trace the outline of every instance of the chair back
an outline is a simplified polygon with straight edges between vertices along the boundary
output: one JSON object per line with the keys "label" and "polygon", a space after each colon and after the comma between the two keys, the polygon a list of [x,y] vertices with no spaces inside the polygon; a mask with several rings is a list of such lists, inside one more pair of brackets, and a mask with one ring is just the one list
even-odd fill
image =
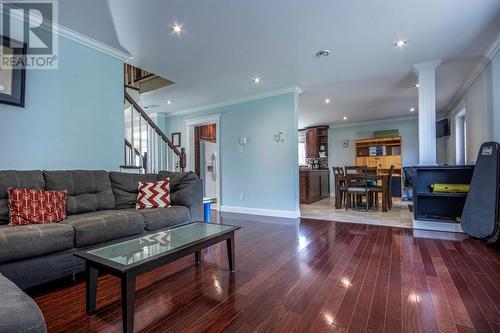
{"label": "chair back", "polygon": [[345,171],[345,175],[352,174],[356,174],[364,172],[362,171],[367,169],[367,166],[365,165],[363,166],[346,166],[344,167]]}
{"label": "chair back", "polygon": [[391,165],[388,173],[389,178],[389,182],[391,180],[394,173],[394,169],[395,169],[394,165]]}
{"label": "chair back", "polygon": [[404,186],[407,187],[412,187],[413,185],[413,168],[411,167],[403,167],[402,172],[403,170]]}
{"label": "chair back", "polygon": [[357,175],[357,176],[347,180],[347,184],[346,184],[348,188],[351,187],[351,188],[355,187],[357,188],[364,187],[367,192],[368,184],[368,170],[367,166],[358,166],[355,168],[359,171],[355,173],[350,173],[346,172],[346,176],[351,175]]}

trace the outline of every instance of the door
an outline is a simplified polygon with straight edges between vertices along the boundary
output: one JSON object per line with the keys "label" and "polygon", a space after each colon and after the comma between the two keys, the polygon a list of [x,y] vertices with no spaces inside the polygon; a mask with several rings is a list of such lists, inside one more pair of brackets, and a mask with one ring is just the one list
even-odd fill
{"label": "door", "polygon": [[200,151],[201,177],[203,181],[204,187],[204,197],[212,198],[216,198],[216,187],[218,167],[216,161],[217,161],[216,150],[216,143],[211,142],[202,140],[200,142]]}

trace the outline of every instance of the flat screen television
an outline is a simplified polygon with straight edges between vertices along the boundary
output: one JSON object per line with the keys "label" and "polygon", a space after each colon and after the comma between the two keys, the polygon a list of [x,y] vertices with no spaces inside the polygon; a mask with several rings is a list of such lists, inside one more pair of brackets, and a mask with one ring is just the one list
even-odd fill
{"label": "flat screen television", "polygon": [[436,137],[438,138],[450,136],[450,131],[449,120],[450,119],[447,118],[437,121],[436,126]]}

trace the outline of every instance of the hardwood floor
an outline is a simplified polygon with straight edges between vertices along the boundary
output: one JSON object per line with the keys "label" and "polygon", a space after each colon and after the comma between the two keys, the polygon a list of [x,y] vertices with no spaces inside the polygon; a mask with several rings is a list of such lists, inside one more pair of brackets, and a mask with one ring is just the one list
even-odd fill
{"label": "hardwood floor", "polygon": [[[224,217],[214,216],[217,222],[243,226],[236,236],[236,273],[229,273],[225,242],[204,251],[202,265],[195,266],[193,257],[188,257],[138,278],[135,317],[135,332],[327,332],[331,331],[344,332],[500,332],[500,252],[485,246],[481,241],[470,239],[448,239],[454,234],[428,233],[426,238],[419,237],[410,229],[404,229],[303,219],[299,225],[286,224],[274,219],[225,213]],[[121,332],[120,282],[113,277],[104,276],[99,279],[96,316],[88,316],[85,312],[85,287],[83,281],[36,294],[35,299],[45,316],[49,332]]]}

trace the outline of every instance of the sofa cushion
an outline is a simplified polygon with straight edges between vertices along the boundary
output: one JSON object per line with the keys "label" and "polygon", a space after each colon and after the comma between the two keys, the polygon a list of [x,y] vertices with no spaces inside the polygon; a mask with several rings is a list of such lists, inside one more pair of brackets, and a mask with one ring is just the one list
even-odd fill
{"label": "sofa cushion", "polygon": [[110,172],[109,175],[111,181],[113,193],[114,192],[116,209],[134,208],[136,204],[136,200],[138,193],[138,182],[155,182],[159,179],[157,174],[136,174],[117,172]]}
{"label": "sofa cushion", "polygon": [[72,248],[74,244],[74,232],[72,227],[61,223],[53,223],[51,224],[38,224],[9,227],[5,225],[0,226],[0,263],[38,256]]}
{"label": "sofa cushion", "polygon": [[12,282],[3,276],[0,275],[0,295],[2,295],[0,302],[0,315],[2,319],[0,322],[0,332],[12,332],[35,333],[43,333],[47,331],[45,321],[41,311],[33,300]]}
{"label": "sofa cushion", "polygon": [[160,171],[158,175],[158,179],[163,179],[170,178],[170,188],[171,192],[179,190],[183,185],[198,181],[199,177],[192,171],[186,172]]}
{"label": "sofa cushion", "polygon": [[42,171],[38,170],[32,171],[16,171],[8,170],[6,171],[0,171],[0,224],[9,224],[9,218],[8,197],[7,188],[11,187],[22,188],[45,189],[45,183]]}
{"label": "sofa cushion", "polygon": [[[157,208],[136,210],[144,217],[145,225],[145,229],[148,231],[152,231],[181,224],[190,222],[190,212],[188,207],[182,206],[172,206],[165,208]],[[133,211],[133,209],[129,209],[125,211]]]}
{"label": "sofa cushion", "polygon": [[134,211],[128,211],[108,210],[104,211],[92,212],[69,216],[63,223],[68,224],[74,228],[75,234],[75,247],[83,247],[114,240],[119,238],[141,234],[144,230],[144,219],[142,215]]}
{"label": "sofa cushion", "polygon": [[114,209],[115,203],[108,172],[104,171],[70,170],[72,171],[44,171],[45,182],[47,190],[52,190],[56,191],[67,190],[68,194],[66,209],[68,214],[70,215],[101,210]]}

